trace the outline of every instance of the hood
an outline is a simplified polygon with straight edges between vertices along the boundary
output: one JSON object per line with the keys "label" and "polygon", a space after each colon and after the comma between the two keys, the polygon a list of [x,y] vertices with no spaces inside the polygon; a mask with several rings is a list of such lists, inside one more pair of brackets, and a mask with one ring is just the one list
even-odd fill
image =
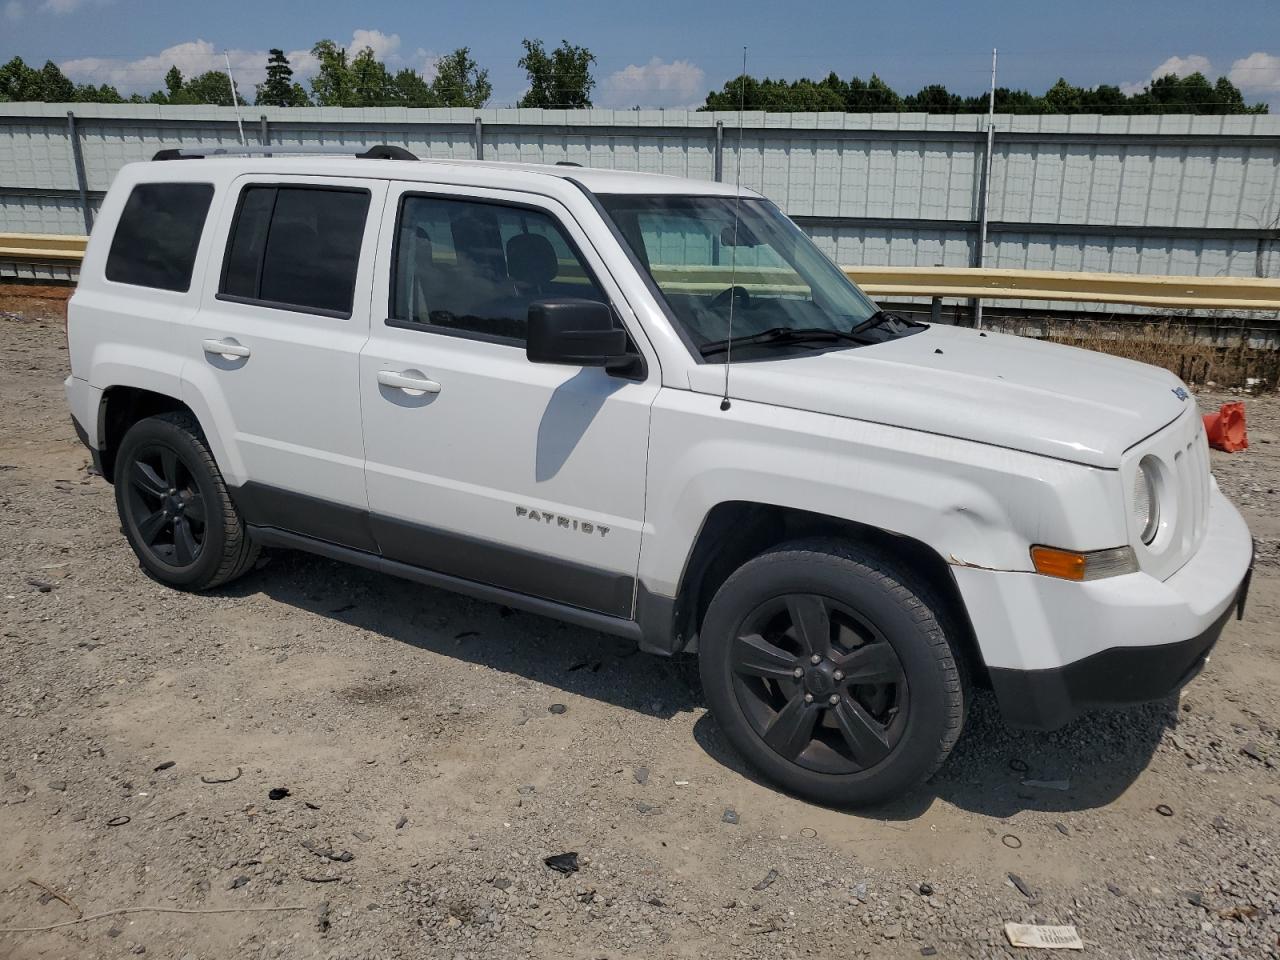
{"label": "hood", "polygon": [[[731,398],[822,413],[959,438],[1103,468],[1118,468],[1122,452],[1180,416],[1189,403],[1179,378],[1160,368],[1091,351],[1015,336],[933,324],[920,333],[879,344],[776,360],[733,363],[729,381]],[[720,395],[723,388],[724,367],[718,364],[697,366],[690,375],[692,390]]]}

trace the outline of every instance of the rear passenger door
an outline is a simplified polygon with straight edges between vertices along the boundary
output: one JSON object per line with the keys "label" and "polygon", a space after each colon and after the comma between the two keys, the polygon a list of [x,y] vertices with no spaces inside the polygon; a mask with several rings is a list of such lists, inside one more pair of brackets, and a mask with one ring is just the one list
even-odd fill
{"label": "rear passenger door", "polygon": [[359,402],[359,352],[367,337],[376,235],[386,190],[385,182],[327,178],[247,177],[237,180],[228,194],[215,248],[224,253],[211,259],[201,310],[189,330],[183,388],[205,405],[232,462],[224,467],[235,499],[250,524],[282,529],[362,549],[373,549],[367,517]]}
{"label": "rear passenger door", "polygon": [[[383,223],[370,334],[360,365],[370,516],[383,555],[416,566],[619,617],[631,617],[642,527],[650,407],[658,389],[660,371],[624,300],[580,227],[556,200],[533,194],[420,184],[392,186]],[[533,300],[568,296],[608,301],[648,359],[647,372],[627,380],[597,368],[533,364],[525,356],[526,311]]]}

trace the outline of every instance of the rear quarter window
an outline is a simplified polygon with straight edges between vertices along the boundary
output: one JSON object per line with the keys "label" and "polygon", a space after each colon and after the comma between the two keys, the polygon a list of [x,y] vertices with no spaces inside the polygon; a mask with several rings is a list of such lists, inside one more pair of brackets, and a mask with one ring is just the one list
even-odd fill
{"label": "rear quarter window", "polygon": [[106,264],[106,278],[114,282],[179,292],[189,291],[198,246],[214,192],[212,184],[190,183],[153,183],[136,185],[131,192],[116,227]]}

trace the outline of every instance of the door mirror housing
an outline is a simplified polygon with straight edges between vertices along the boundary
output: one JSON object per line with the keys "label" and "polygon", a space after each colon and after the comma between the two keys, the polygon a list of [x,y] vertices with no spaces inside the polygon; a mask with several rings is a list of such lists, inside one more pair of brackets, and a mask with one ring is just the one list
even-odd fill
{"label": "door mirror housing", "polygon": [[629,351],[626,331],[615,324],[612,310],[608,304],[599,301],[573,298],[538,300],[528,307],[526,353],[529,362],[585,366],[602,366],[610,368],[627,364],[635,358]]}

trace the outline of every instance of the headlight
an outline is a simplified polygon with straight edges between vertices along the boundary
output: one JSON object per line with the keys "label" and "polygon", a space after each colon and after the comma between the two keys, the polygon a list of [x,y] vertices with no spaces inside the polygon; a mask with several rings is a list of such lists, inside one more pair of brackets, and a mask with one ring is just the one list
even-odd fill
{"label": "headlight", "polygon": [[1156,482],[1157,466],[1151,457],[1146,457],[1140,463],[1134,480],[1133,499],[1133,512],[1143,544],[1150,544],[1155,538],[1158,532],[1160,521],[1160,506]]}

